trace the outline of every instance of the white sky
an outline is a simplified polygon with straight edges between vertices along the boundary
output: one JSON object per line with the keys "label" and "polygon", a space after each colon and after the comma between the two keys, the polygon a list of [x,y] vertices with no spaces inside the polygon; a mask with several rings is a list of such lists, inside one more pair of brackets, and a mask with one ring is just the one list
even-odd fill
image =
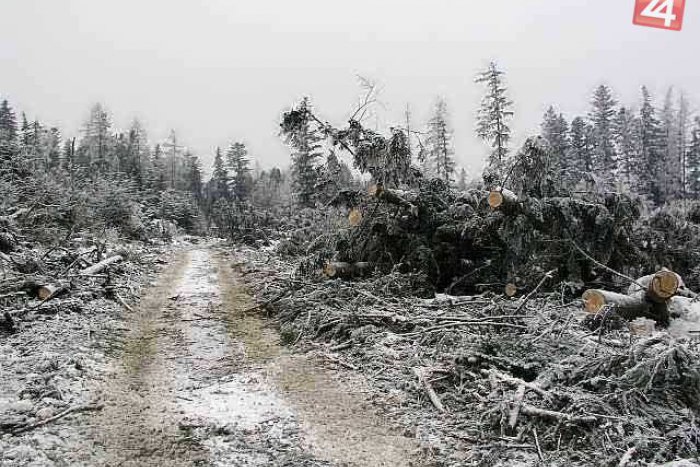
{"label": "white sky", "polygon": [[516,104],[516,144],[537,129],[544,109],[554,103],[569,117],[587,112],[590,93],[601,81],[610,84],[623,102],[635,104],[641,84],[647,84],[660,102],[669,84],[684,89],[696,106],[700,106],[700,62],[696,56],[700,37],[700,3],[688,2],[682,33],[632,26],[634,0],[356,0],[345,2],[331,0],[2,0],[0,7],[0,94],[29,115],[75,134],[93,102],[102,101],[112,112],[116,126],[125,127],[135,115],[144,120],[152,140],[166,138],[170,128],[209,165],[214,147],[235,139],[243,140],[263,166],[286,165],[289,152],[277,136],[280,113],[303,95],[311,96],[321,117],[342,125],[358,96],[357,74],[377,80],[384,88],[378,122],[381,126],[402,121],[406,103],[414,110],[414,126],[425,122],[437,95],[446,97],[455,131],[458,163],[477,168],[489,150],[474,137],[474,117],[482,91],[472,77],[493,58],[507,71],[511,95]]}

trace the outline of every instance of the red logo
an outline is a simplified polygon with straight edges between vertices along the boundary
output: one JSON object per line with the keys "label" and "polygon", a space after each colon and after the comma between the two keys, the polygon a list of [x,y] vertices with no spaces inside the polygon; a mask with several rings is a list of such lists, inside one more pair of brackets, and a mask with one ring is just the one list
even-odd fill
{"label": "red logo", "polygon": [[682,27],[683,17],[685,6],[685,0],[636,0],[633,23],[637,25],[680,31]]}

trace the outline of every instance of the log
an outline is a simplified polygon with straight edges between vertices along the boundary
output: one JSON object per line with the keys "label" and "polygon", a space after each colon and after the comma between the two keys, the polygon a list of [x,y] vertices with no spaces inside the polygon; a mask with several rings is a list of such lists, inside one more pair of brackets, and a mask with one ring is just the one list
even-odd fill
{"label": "log", "polygon": [[324,274],[329,278],[350,278],[363,277],[371,273],[373,266],[371,263],[367,262],[350,263],[342,262],[328,262],[324,268]]}
{"label": "log", "polygon": [[444,413],[446,410],[439,397],[426,377],[424,369],[414,368],[412,370],[414,374],[423,388],[426,392],[431,402],[437,410]]}
{"label": "log", "polygon": [[588,289],[583,295],[585,310],[592,314],[600,312],[606,306],[612,306],[622,316],[627,318],[642,317],[651,315],[652,304],[639,294],[631,296],[597,289]]}
{"label": "log", "polygon": [[98,274],[110,265],[119,262],[123,260],[122,256],[116,255],[105,259],[91,266],[80,271],[79,275],[86,276]]}
{"label": "log", "polygon": [[488,202],[489,206],[493,209],[497,209],[504,206],[517,203],[518,199],[517,195],[511,191],[504,188],[497,188],[489,192],[488,198]]}
{"label": "log", "polygon": [[386,188],[379,184],[370,186],[368,192],[370,196],[381,200],[391,204],[399,206],[409,211],[414,216],[418,216],[418,207],[414,204],[418,195],[407,191]]}

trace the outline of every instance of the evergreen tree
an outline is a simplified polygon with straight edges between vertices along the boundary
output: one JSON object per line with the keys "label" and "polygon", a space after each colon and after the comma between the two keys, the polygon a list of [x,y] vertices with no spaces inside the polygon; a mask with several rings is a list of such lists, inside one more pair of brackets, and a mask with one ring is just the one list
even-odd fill
{"label": "evergreen tree", "polygon": [[7,100],[3,100],[0,104],[0,170],[4,171],[6,167],[10,167],[14,164],[18,151],[18,143],[17,139],[18,135],[16,119],[15,115]]}
{"label": "evergreen tree", "polygon": [[231,184],[232,183],[231,191],[238,201],[246,201],[251,191],[252,179],[250,174],[251,170],[249,166],[250,162],[247,156],[247,150],[245,145],[239,141],[230,145],[226,155],[228,166],[232,174]]}
{"label": "evergreen tree", "polygon": [[593,128],[581,117],[577,117],[572,120],[570,132],[570,148],[565,157],[561,162],[564,186],[572,187],[582,179],[583,175],[593,171]]}
{"label": "evergreen tree", "polygon": [[202,171],[200,162],[198,157],[197,157],[189,153],[186,156],[187,176],[188,190],[195,198],[199,202],[201,201],[203,193]]}
{"label": "evergreen tree", "polygon": [[688,185],[688,193],[694,200],[700,200],[700,117],[696,117],[694,127],[690,139],[687,155]]}
{"label": "evergreen tree", "polygon": [[315,165],[321,156],[320,152],[322,137],[310,124],[310,101],[305,97],[297,110],[302,120],[287,137],[287,141],[294,150],[292,157],[292,186],[298,204],[303,207],[313,207],[315,191],[318,175]]}
{"label": "evergreen tree", "polygon": [[89,117],[83,128],[83,139],[81,140],[79,154],[79,163],[84,166],[90,169],[90,173],[106,173],[111,167],[110,152],[112,148],[111,126],[111,122],[109,114],[102,104],[98,103],[91,108]]}
{"label": "evergreen tree", "polygon": [[511,136],[511,131],[508,123],[512,118],[513,114],[512,107],[513,103],[507,96],[507,91],[503,78],[504,72],[499,70],[495,62],[491,62],[486,70],[478,75],[476,79],[476,83],[485,83],[487,92],[482,101],[477,120],[477,135],[491,145],[492,151],[489,160],[487,178],[501,181],[503,167],[508,153],[508,146]]}
{"label": "evergreen tree", "polygon": [[542,126],[542,135],[547,141],[551,148],[550,167],[553,172],[561,177],[564,171],[569,169],[566,158],[570,147],[568,123],[562,114],[555,111],[554,107],[550,106],[544,116]]}
{"label": "evergreen tree", "polygon": [[61,137],[59,129],[55,127],[51,127],[49,131],[47,138],[47,152],[48,150],[47,159],[48,159],[47,164],[49,169],[55,169],[61,167]]}
{"label": "evergreen tree", "polygon": [[666,201],[682,197],[682,175],[681,158],[678,137],[679,133],[677,115],[673,102],[674,98],[673,92],[673,88],[669,88],[665,98],[661,121],[660,144],[662,149],[663,167],[658,174],[662,177],[663,189],[663,196]]}
{"label": "evergreen tree", "polygon": [[439,98],[435,104],[434,113],[428,124],[428,136],[426,142],[428,158],[432,161],[436,177],[444,181],[448,184],[452,184],[455,167],[454,158],[454,152],[452,142],[452,136],[448,121],[447,104],[443,98]]}
{"label": "evergreen tree", "polygon": [[230,181],[228,172],[222,154],[221,149],[217,146],[214,160],[212,177],[211,179],[213,187],[213,195],[215,200],[224,199],[229,199],[230,197],[229,185]]}
{"label": "evergreen tree", "polygon": [[138,119],[134,119],[131,124],[129,131],[128,144],[128,157],[126,161],[125,171],[137,184],[140,188],[143,184],[144,172],[144,167],[148,159],[148,139],[145,129],[142,124]]}
{"label": "evergreen tree", "polygon": [[641,161],[642,157],[641,138],[641,125],[639,120],[629,108],[621,107],[618,111],[614,123],[614,138],[616,145],[616,149],[618,156],[618,167],[621,181],[630,188],[634,189],[638,186],[637,177],[638,174],[635,168]]}
{"label": "evergreen tree", "polygon": [[664,151],[661,135],[662,130],[653,105],[651,95],[646,87],[642,87],[642,104],[640,112],[641,159],[637,167],[636,177],[638,185],[637,192],[648,196],[655,204],[660,205],[665,201],[665,195],[663,187],[664,173],[663,155]]}
{"label": "evergreen tree", "polygon": [[160,193],[165,191],[167,185],[166,182],[165,171],[166,173],[165,161],[161,145],[157,143],[154,148],[150,162],[148,165],[148,171],[146,175],[147,188],[153,193]]}
{"label": "evergreen tree", "polygon": [[610,88],[605,85],[600,85],[594,93],[592,100],[592,109],[590,115],[593,131],[593,152],[594,169],[608,185],[613,183],[617,170],[617,157],[615,149],[613,127],[616,114],[615,106],[618,105],[612,95]]}
{"label": "evergreen tree", "polygon": [[689,118],[689,103],[684,93],[681,93],[679,99],[678,124],[678,135],[677,139],[678,145],[678,153],[680,158],[681,182],[681,195],[684,199],[687,195],[688,183],[688,165],[687,158],[688,148]]}

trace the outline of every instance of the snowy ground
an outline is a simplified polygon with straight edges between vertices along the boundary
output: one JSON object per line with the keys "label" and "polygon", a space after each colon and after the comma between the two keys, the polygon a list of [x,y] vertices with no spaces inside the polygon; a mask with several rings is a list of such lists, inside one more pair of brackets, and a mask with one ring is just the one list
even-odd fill
{"label": "snowy ground", "polygon": [[13,336],[0,338],[0,423],[9,425],[44,420],[68,408],[85,405],[96,410],[78,412],[19,435],[5,434],[0,437],[0,466],[161,466],[211,465],[216,466],[324,466],[328,465],[395,466],[411,465],[416,442],[394,433],[369,405],[365,383],[358,375],[326,368],[314,357],[289,355],[278,346],[278,335],[257,317],[242,312],[252,303],[225,256],[207,245],[175,254],[157,280],[143,291],[141,302],[131,314],[104,300],[81,313],[36,318]]}

